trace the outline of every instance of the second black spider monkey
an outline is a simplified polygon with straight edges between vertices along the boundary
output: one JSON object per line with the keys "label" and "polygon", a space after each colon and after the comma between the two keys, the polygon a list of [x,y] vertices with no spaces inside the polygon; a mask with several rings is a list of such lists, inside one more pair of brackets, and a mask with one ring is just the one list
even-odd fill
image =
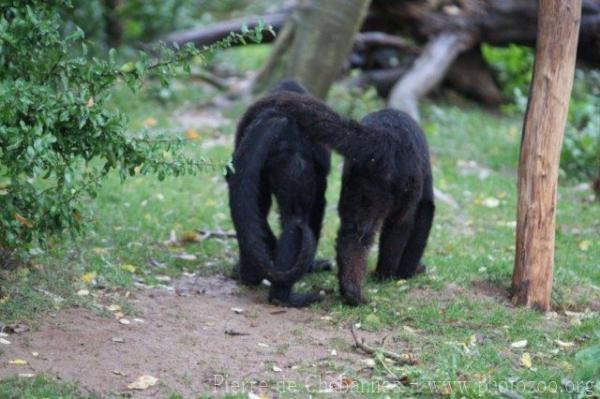
{"label": "second black spider monkey", "polygon": [[[297,294],[292,291],[292,286],[306,272],[329,269],[331,265],[325,261],[314,261],[324,213],[327,178],[330,168],[330,152],[324,145],[312,143],[293,118],[273,109],[265,108],[255,113],[246,113],[239,122],[236,133],[233,157],[233,170],[228,170],[227,176],[231,214],[238,241],[240,258],[234,274],[246,285],[258,285],[265,278],[271,282],[269,301],[288,306],[306,306],[320,299],[318,293]],[[274,195],[279,208],[282,231],[278,240],[273,233],[267,219]],[[272,89],[270,93],[293,92],[309,97],[305,89],[294,81],[284,80]]]}

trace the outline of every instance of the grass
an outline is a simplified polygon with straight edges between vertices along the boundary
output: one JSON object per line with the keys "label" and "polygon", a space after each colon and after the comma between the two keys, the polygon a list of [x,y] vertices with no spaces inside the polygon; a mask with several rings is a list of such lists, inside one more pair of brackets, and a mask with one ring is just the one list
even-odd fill
{"label": "grass", "polygon": [[[427,396],[440,393],[452,397],[495,397],[503,390],[518,392],[525,397],[555,396],[569,397],[567,381],[587,387],[596,384],[596,396],[600,391],[600,375],[595,362],[575,354],[598,345],[599,317],[559,316],[553,319],[533,311],[512,307],[505,297],[510,281],[514,257],[515,181],[521,122],[516,118],[494,116],[474,107],[459,108],[446,104],[424,104],[422,122],[432,148],[435,186],[458,202],[458,210],[440,201],[425,260],[430,272],[409,281],[378,283],[369,279],[364,287],[371,300],[369,305],[352,308],[342,305],[336,293],[315,307],[327,310],[334,323],[359,322],[365,330],[387,331],[392,350],[414,349],[420,362],[414,366],[396,367],[377,356],[375,370],[367,375],[356,369],[343,370],[371,397],[386,391],[400,395]],[[84,306],[100,311],[96,292],[122,293],[134,289],[136,284],[160,285],[166,276],[174,278],[185,272],[207,275],[229,271],[236,259],[236,242],[208,240],[179,247],[163,245],[173,230],[179,238],[199,228],[231,230],[225,182],[219,170],[198,175],[160,181],[152,177],[135,177],[122,184],[116,175],[109,178],[95,201],[88,204],[89,234],[79,239],[57,238],[47,251],[33,251],[30,266],[1,275],[7,282],[0,300],[0,321],[35,324],[40,314],[73,305]],[[559,191],[553,308],[581,313],[600,302],[600,205],[590,200],[591,192],[576,189],[576,182],[561,180]],[[178,135],[185,135],[186,128],[171,120],[172,111],[210,98],[211,93],[183,84],[173,87],[173,96],[159,101],[148,94],[156,92],[151,87],[136,97],[124,90],[116,92],[113,102],[128,112],[132,130],[141,129],[152,117],[158,128],[170,128]],[[232,135],[236,119],[243,110],[243,104],[223,113],[228,122],[215,129],[198,128],[200,139],[189,143],[190,153],[218,163],[226,163],[231,151],[230,144],[223,144],[218,138]],[[15,378],[0,382],[0,397],[84,397],[75,386],[61,384],[46,376],[31,379]],[[340,158],[336,156],[327,194],[328,205],[319,256],[335,259],[334,244],[338,223],[335,210],[340,188]],[[334,274],[309,275],[300,285],[302,289],[338,289]],[[336,88],[334,92],[338,108],[358,102]],[[371,98],[359,105],[361,114],[382,105]],[[520,366],[525,352],[531,356],[532,368]],[[525,349],[511,348],[513,341],[528,340]],[[194,261],[180,259],[181,252],[197,257]],[[91,296],[76,295],[79,289],[90,289]],[[571,348],[558,345],[556,340],[575,343]],[[370,258],[373,266],[376,256],[375,250]]]}
{"label": "grass", "polygon": [[48,376],[41,375],[33,378],[11,378],[0,381],[0,397],[4,399],[21,399],[26,398],[68,399],[83,398],[90,399],[95,398],[95,396],[83,394],[74,384],[62,383]]}

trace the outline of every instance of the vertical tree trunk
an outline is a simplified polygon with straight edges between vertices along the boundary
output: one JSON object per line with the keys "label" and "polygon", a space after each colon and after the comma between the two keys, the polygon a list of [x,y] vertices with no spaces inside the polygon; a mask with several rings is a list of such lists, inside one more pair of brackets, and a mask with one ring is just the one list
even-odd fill
{"label": "vertical tree trunk", "polygon": [[542,310],[549,309],[553,274],[555,231],[555,212],[559,161],[573,79],[581,10],[581,0],[540,0],[538,12],[538,28],[534,72],[527,111],[524,123],[518,177],[518,199],[516,253],[513,277],[513,302]]}
{"label": "vertical tree trunk", "polygon": [[301,0],[297,6],[290,21],[281,33],[275,44],[274,50],[270,58],[258,74],[254,82],[254,91],[261,91],[282,78],[292,78],[297,80],[302,84],[313,94],[321,98],[325,97],[331,85],[337,76],[351,49],[355,35],[362,24],[369,6],[370,0],[330,0],[326,1],[310,0]]}
{"label": "vertical tree trunk", "polygon": [[105,29],[106,34],[108,43],[111,48],[118,48],[122,44],[123,34],[123,26],[119,18],[118,13],[118,7],[122,4],[122,0],[104,0],[104,7]]}

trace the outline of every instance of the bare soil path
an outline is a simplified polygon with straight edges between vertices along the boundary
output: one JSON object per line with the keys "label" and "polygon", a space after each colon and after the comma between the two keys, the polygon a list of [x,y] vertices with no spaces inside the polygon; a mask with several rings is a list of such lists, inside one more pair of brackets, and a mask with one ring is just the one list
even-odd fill
{"label": "bare soil path", "polygon": [[[46,373],[67,381],[77,382],[85,390],[100,394],[117,394],[126,392],[134,397],[162,397],[175,391],[188,398],[203,393],[220,395],[245,391],[272,393],[274,386],[293,392],[304,387],[319,390],[335,389],[346,370],[358,370],[365,367],[364,356],[355,351],[348,326],[334,325],[322,311],[278,308],[265,304],[263,290],[247,293],[222,275],[195,280],[191,277],[177,282],[175,289],[148,289],[135,292],[130,301],[135,309],[135,316],[123,316],[130,324],[122,324],[117,317],[102,315],[83,309],[69,309],[47,317],[32,331],[10,336],[11,344],[4,347],[0,369],[0,378],[25,373]],[[143,374],[158,378],[158,384],[141,391],[128,390],[127,386]],[[361,331],[361,335],[371,342],[377,342],[381,335]],[[28,365],[8,365],[8,359],[24,359]]]}

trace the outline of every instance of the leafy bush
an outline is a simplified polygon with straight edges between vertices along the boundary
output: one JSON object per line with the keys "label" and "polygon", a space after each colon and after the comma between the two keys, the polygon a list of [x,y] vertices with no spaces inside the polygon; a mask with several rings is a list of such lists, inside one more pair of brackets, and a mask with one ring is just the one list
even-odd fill
{"label": "leafy bush", "polygon": [[[186,70],[190,69],[187,61],[202,54],[191,45],[178,51],[160,49],[161,57],[153,62],[142,52],[137,61],[116,65],[114,50],[107,61],[87,57],[83,32],[76,27],[66,38],[62,36],[61,10],[71,5],[69,0],[8,0],[0,5],[0,154],[0,253],[0,260],[6,260],[8,254],[35,241],[44,243],[50,234],[65,231],[76,233],[81,230],[81,201],[87,195],[94,196],[102,180],[109,172],[116,170],[122,179],[137,174],[154,173],[162,180],[165,176],[193,173],[204,165],[200,162],[180,157],[178,142],[157,137],[132,137],[125,132],[126,122],[124,115],[105,106],[112,86],[119,81],[125,81],[133,90],[140,86],[142,77],[152,74],[164,82],[182,66]],[[206,51],[229,47],[234,41],[261,40],[262,26],[241,35],[233,34]]]}
{"label": "leafy bush", "polygon": [[504,96],[509,100],[507,111],[512,112],[519,110],[524,110],[526,106],[528,93],[532,77],[532,73],[534,61],[534,53],[531,48],[512,44],[507,47],[493,47],[486,44],[482,44],[482,52],[484,59],[497,71],[497,78],[502,88]]}
{"label": "leafy bush", "polygon": [[[577,177],[597,177],[600,169],[600,72],[577,70],[570,102],[568,118],[561,160],[561,168],[568,176]],[[533,49],[523,46],[511,45],[505,48],[496,48],[483,44],[482,49],[484,57],[496,70],[498,80],[509,103],[505,105],[504,110],[510,113],[518,112],[522,113],[526,110],[528,92],[531,81],[534,57]]]}
{"label": "leafy bush", "polygon": [[593,177],[600,178],[600,71],[591,71],[585,72],[578,70],[576,72],[574,86],[570,102],[568,119],[561,160],[561,166],[569,175],[583,177]]}
{"label": "leafy bush", "polygon": [[357,119],[361,119],[369,113],[384,107],[384,103],[378,95],[376,90],[372,87],[367,89],[357,88],[348,89],[342,85],[334,84],[331,89],[328,95],[328,102],[332,104],[335,111],[352,118]]}
{"label": "leafy bush", "polygon": [[[264,13],[268,7],[272,6],[272,2],[264,0],[221,0],[217,1],[195,0],[127,0],[121,2],[114,11],[114,15],[120,22],[123,28],[123,40],[125,44],[135,44],[140,41],[148,42],[156,39],[166,33],[199,25],[212,23],[216,20],[243,15],[256,15]],[[106,8],[105,0],[73,0],[74,7],[63,11],[64,18],[68,21],[67,30],[73,25],[82,26],[88,38],[93,38],[100,48],[107,48],[106,41],[106,14],[111,11]]]}

